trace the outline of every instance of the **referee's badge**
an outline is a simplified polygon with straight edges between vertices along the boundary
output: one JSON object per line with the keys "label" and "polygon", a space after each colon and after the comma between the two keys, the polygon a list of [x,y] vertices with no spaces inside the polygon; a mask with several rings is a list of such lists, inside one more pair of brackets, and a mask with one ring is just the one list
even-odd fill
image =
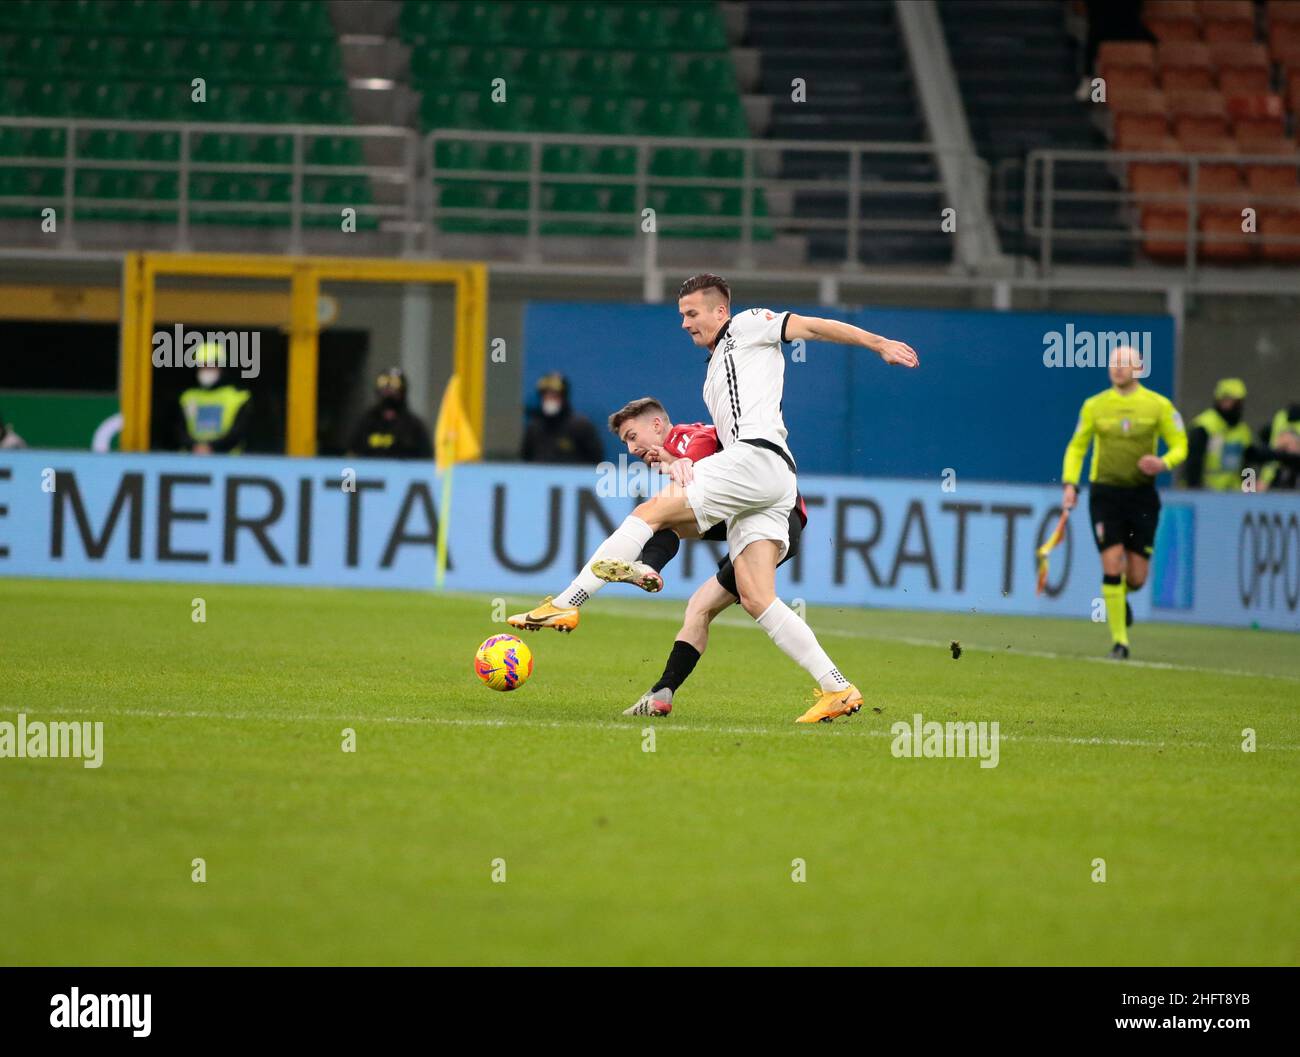
{"label": "referee's badge", "polygon": [[1105,530],[1105,525],[1103,521],[1099,521],[1094,524],[1094,529],[1096,537],[1099,543],[1104,540]]}
{"label": "referee's badge", "polygon": [[1120,424],[1122,431],[1126,434],[1131,431],[1132,424],[1131,419],[1126,417],[1122,419]]}

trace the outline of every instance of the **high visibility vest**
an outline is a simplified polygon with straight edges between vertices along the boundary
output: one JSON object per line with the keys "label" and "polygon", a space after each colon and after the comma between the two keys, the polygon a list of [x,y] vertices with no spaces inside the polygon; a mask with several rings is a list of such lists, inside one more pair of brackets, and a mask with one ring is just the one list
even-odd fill
{"label": "high visibility vest", "polygon": [[[1269,448],[1276,448],[1281,436],[1287,432],[1294,432],[1300,435],[1300,420],[1290,420],[1287,408],[1277,412],[1272,420],[1269,437]],[[1261,471],[1261,480],[1265,486],[1270,485],[1276,477],[1281,468],[1280,464],[1276,461],[1271,461],[1264,466]]]}
{"label": "high visibility vest", "polygon": [[[187,432],[194,443],[212,443],[225,437],[232,427],[239,411],[250,398],[251,392],[229,385],[208,389],[198,387],[187,389],[181,394],[180,401],[185,419]],[[242,446],[231,451],[242,451]]]}
{"label": "high visibility vest", "polygon": [[1205,429],[1208,437],[1202,479],[1204,488],[1221,491],[1232,491],[1240,489],[1245,452],[1251,444],[1252,438],[1250,429],[1244,420],[1230,427],[1215,408],[1203,412],[1193,420],[1193,425]]}

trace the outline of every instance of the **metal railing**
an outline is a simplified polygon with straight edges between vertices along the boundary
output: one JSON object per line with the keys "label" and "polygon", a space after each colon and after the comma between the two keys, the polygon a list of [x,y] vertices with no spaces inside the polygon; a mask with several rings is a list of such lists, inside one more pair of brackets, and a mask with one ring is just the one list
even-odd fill
{"label": "metal railing", "polygon": [[[877,143],[515,133],[440,129],[426,136],[423,157],[427,173],[422,218],[431,249],[436,245],[446,220],[459,219],[513,226],[522,237],[524,260],[536,262],[544,258],[543,234],[547,225],[595,225],[635,237],[644,233],[645,209],[652,208],[657,194],[680,188],[738,196],[740,211],[667,212],[657,208],[652,229],[654,234],[704,233],[731,228],[737,264],[752,266],[756,244],[769,234],[810,236],[818,232],[844,233],[843,266],[856,267],[862,238],[876,231],[940,232],[941,215],[863,216],[864,199],[887,199],[898,208],[900,197],[936,197],[959,210],[987,192],[988,165],[976,156],[914,143]],[[941,153],[960,154],[969,178],[962,181],[965,201],[949,203],[941,180],[870,178],[875,163],[886,157],[936,161]],[[527,166],[513,171],[438,164],[439,146],[449,143],[518,146],[527,153]],[[438,201],[438,185],[476,182],[527,187],[525,207],[447,206]],[[548,194],[565,185],[632,190],[632,214],[608,210],[559,210],[548,208]],[[740,174],[727,177],[700,172],[673,176],[654,171],[660,151],[710,152],[733,151],[739,156]],[[576,172],[547,167],[548,150],[567,146],[585,152],[590,163],[600,151],[624,148],[634,153],[630,172],[598,171],[595,164],[585,164]],[[826,169],[842,172],[844,176],[801,178],[783,175],[786,155],[824,156]],[[799,215],[797,197],[819,196],[831,215]],[[762,201],[776,206],[763,211],[755,207]]]}
{"label": "metal railing", "polygon": [[[1039,276],[1051,276],[1056,252],[1061,244],[1119,244],[1126,247],[1145,242],[1169,250],[1156,256],[1180,257],[1190,279],[1206,261],[1206,246],[1231,245],[1250,248],[1245,255],[1253,257],[1253,248],[1294,248],[1285,255],[1288,261],[1300,260],[1300,235],[1273,233],[1258,228],[1259,214],[1274,210],[1300,213],[1300,193],[1251,191],[1243,183],[1240,189],[1215,192],[1201,190],[1203,168],[1260,166],[1295,169],[1300,176],[1300,155],[1262,154],[1174,154],[1170,153],[1041,149],[1029,152],[1025,165],[1023,226],[1027,239],[1036,240]],[[1185,175],[1185,184],[1179,189],[1135,191],[1129,187],[1129,171],[1132,163],[1175,168]],[[1064,173],[1071,166],[1106,166],[1119,183],[1119,190],[1083,190],[1062,186]],[[1058,207],[1072,203],[1088,203],[1094,216],[1118,213],[1123,226],[1112,229],[1063,226],[1057,219]],[[1201,230],[1201,219],[1216,208],[1238,214],[1247,207],[1253,211],[1256,228],[1238,233]],[[1179,237],[1160,229],[1143,229],[1142,208],[1163,205],[1186,210],[1186,225]]]}
{"label": "metal railing", "polygon": [[[62,249],[77,247],[77,217],[109,210],[155,224],[160,213],[176,229],[175,248],[190,250],[196,214],[249,214],[286,218],[287,251],[301,253],[305,218],[328,215],[340,218],[342,208],[355,208],[358,221],[369,216],[414,243],[419,152],[418,137],[409,129],[382,126],[148,122],[121,120],[0,117],[0,130],[50,130],[63,136],[62,154],[0,154],[0,170],[39,170],[62,173],[62,191],[58,194],[56,228]],[[124,173],[175,176],[175,196],[107,197],[78,191],[78,173]],[[288,161],[216,161],[194,156],[207,136],[284,138],[290,144]],[[125,132],[140,139],[155,134],[176,136],[176,157],[109,157],[85,153],[96,132]],[[190,178],[205,175],[265,178],[276,183],[277,191],[248,201],[195,198]],[[306,181],[364,177],[375,190],[393,186],[397,202],[343,201],[308,201],[303,194]],[[395,145],[378,148],[399,158],[395,164],[314,164],[308,158],[314,141],[335,138],[357,142],[364,158],[366,142]],[[0,207],[55,207],[49,195],[15,194],[0,186]]]}

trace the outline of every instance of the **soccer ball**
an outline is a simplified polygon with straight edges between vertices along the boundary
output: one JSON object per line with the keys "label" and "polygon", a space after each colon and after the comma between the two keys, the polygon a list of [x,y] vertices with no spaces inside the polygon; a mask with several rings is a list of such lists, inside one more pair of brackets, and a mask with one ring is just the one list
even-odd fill
{"label": "soccer ball", "polygon": [[474,670],[479,679],[492,689],[500,691],[508,691],[516,689],[524,684],[532,674],[533,662],[530,648],[517,637],[507,634],[500,634],[489,637],[481,644],[477,651],[474,664]]}

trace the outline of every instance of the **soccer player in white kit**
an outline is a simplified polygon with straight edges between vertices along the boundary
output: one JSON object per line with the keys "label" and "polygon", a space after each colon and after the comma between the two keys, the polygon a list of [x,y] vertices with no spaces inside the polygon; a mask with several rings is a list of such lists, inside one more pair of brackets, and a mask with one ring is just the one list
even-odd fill
{"label": "soccer player in white kit", "polygon": [[685,280],[678,294],[682,325],[697,346],[710,350],[703,395],[723,450],[672,474],[673,483],[637,508],[599,548],[565,591],[527,612],[509,617],[511,626],[532,630],[547,626],[570,632],[578,625],[579,609],[604,583],[591,566],[600,559],[633,561],[655,530],[670,528],[684,538],[693,538],[724,521],[741,604],[783,652],[807,671],[818,684],[814,703],[796,722],[825,722],[859,711],[864,699],[829,658],[804,620],[775,595],[775,569],[788,548],[789,515],[796,498],[796,464],[788,448],[781,410],[784,375],[783,341],[824,341],[870,348],[886,363],[915,368],[920,362],[912,347],[837,321],[754,308],[732,317],[729,285],[719,276],[703,273]]}

